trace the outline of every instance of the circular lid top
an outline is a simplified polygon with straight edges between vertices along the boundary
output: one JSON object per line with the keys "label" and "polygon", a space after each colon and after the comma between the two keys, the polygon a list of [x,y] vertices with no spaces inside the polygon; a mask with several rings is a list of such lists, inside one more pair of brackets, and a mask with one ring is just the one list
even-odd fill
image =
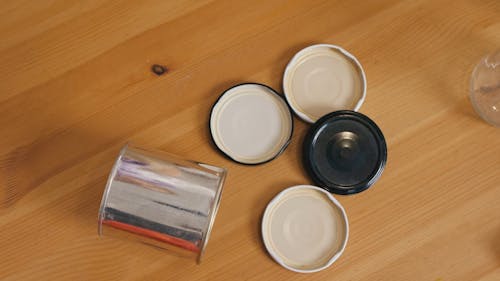
{"label": "circular lid top", "polygon": [[364,72],[360,64],[356,58],[348,52],[340,47],[334,45],[322,44],[307,47],[298,52],[292,59],[286,67],[283,79],[283,87],[286,98],[288,102],[296,114],[305,121],[312,123],[327,113],[339,110],[358,110],[363,102],[366,94],[366,80]]}
{"label": "circular lid top", "polygon": [[326,115],[317,121],[309,130],[304,140],[303,147],[304,166],[315,183],[331,192],[339,194],[351,194],[360,192],[370,187],[380,176],[385,166],[387,158],[387,148],[383,134],[376,124],[366,116],[360,113],[352,111],[337,111]]}
{"label": "circular lid top", "polygon": [[306,273],[319,271],[326,268],[338,259],[344,250],[347,243],[349,231],[347,217],[344,210],[338,201],[329,193],[318,187],[306,185],[289,187],[277,195],[267,206],[262,221],[262,236],[266,248],[275,261],[287,269],[298,272]]}
{"label": "circular lid top", "polygon": [[234,86],[224,92],[213,106],[210,119],[210,129],[212,138],[217,147],[227,156],[237,162],[244,164],[260,164],[276,158],[287,146],[292,135],[293,125],[292,115],[284,99],[279,96],[274,90],[264,85],[253,83],[247,83]]}

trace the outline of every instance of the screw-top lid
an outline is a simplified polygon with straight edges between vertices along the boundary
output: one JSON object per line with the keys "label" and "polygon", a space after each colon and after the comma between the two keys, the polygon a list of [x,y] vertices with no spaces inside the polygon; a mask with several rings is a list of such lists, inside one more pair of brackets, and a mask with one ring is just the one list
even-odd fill
{"label": "screw-top lid", "polygon": [[351,194],[360,192],[368,188],[378,180],[385,166],[387,158],[387,148],[383,134],[376,124],[366,116],[357,112],[344,110],[333,112],[324,116],[312,125],[304,140],[303,147],[303,160],[305,168],[312,179],[316,184],[331,192],[339,194]]}
{"label": "screw-top lid", "polygon": [[221,152],[236,162],[252,165],[264,163],[272,160],[282,153],[289,143],[292,135],[293,127],[292,115],[284,99],[270,87],[255,83],[245,83],[233,87],[225,91],[213,106],[210,118],[210,130],[212,139]]}
{"label": "screw-top lid", "polygon": [[283,88],[287,101],[296,114],[302,119],[307,122],[312,123],[316,121],[324,115],[337,110],[352,110],[356,111],[361,107],[366,95],[366,79],[364,71],[358,60],[351,54],[339,46],[327,44],[319,44],[307,47],[295,54],[286,67],[283,78]]}
{"label": "screw-top lid", "polygon": [[340,203],[328,192],[318,187],[307,185],[300,185],[288,188],[279,193],[267,206],[262,219],[262,236],[266,249],[277,263],[290,270],[303,273],[316,272],[325,269],[334,263],[342,254],[346,246],[349,234],[349,227],[346,213]]}

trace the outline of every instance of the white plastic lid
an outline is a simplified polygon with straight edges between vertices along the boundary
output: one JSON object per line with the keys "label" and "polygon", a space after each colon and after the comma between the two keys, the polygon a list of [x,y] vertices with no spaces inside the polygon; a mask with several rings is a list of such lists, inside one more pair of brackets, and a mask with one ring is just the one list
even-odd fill
{"label": "white plastic lid", "polygon": [[288,188],[277,195],[268,205],[265,211],[262,222],[262,235],[266,248],[275,261],[284,267],[295,272],[307,273],[320,271],[328,267],[338,259],[346,247],[349,233],[348,221],[345,211],[338,201],[329,193],[318,187],[307,185],[301,185]]}
{"label": "white plastic lid", "polygon": [[319,44],[310,46],[300,51],[294,56],[286,67],[283,79],[283,87],[286,98],[289,104],[296,114],[306,122],[313,123],[321,117],[331,112],[341,110],[350,110],[357,111],[361,107],[366,95],[366,79],[364,71],[361,65],[353,55],[340,47],[334,45],[324,44]]}
{"label": "white plastic lid", "polygon": [[236,85],[224,92],[212,108],[210,123],[211,136],[217,147],[226,155],[237,162],[245,164],[260,164],[276,158],[287,146],[291,138],[293,127],[292,115],[284,99],[279,96],[275,91],[264,85],[252,83]]}

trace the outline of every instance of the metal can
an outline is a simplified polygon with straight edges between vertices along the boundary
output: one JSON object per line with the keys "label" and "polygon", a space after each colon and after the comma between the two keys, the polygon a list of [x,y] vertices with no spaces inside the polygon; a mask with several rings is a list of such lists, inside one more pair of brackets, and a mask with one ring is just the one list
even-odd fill
{"label": "metal can", "polygon": [[101,203],[98,220],[98,235],[110,236],[130,239],[147,244],[185,256],[196,258],[200,262],[214,222],[221,196],[224,181],[227,173],[225,169],[206,164],[185,160],[173,155],[158,151],[150,151],[126,145],[121,151],[108,179]]}

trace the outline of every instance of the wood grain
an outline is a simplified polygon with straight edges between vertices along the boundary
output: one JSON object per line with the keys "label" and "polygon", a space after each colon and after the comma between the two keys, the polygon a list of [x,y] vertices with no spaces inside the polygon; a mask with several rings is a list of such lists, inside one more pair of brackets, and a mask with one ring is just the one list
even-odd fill
{"label": "wood grain", "polygon": [[[317,0],[305,1],[106,1],[4,1],[0,7],[0,247],[0,280],[371,280],[500,280],[500,130],[488,125],[475,115],[467,98],[470,72],[482,56],[500,46],[500,1],[398,1],[394,0],[364,1]],[[264,83],[279,90],[284,67],[293,54],[309,44],[322,42],[340,45],[356,55],[365,69],[368,81],[367,99],[360,111],[376,120],[386,136],[389,152],[388,164],[380,181],[368,191],[352,196],[336,196],[346,209],[350,220],[351,235],[345,254],[330,269],[310,275],[290,272],[277,265],[266,253],[259,234],[261,215],[268,201],[281,190],[291,185],[310,183],[300,165],[300,148],[307,124],[297,120],[291,145],[281,157],[267,164],[253,167],[238,165],[222,157],[209,142],[207,120],[211,105],[224,89],[236,83],[250,81]],[[97,236],[97,211],[107,175],[120,148],[127,141],[228,168],[229,174],[219,212],[202,265],[149,247]],[[149,70],[153,64],[165,65],[170,71],[158,77]]]}

